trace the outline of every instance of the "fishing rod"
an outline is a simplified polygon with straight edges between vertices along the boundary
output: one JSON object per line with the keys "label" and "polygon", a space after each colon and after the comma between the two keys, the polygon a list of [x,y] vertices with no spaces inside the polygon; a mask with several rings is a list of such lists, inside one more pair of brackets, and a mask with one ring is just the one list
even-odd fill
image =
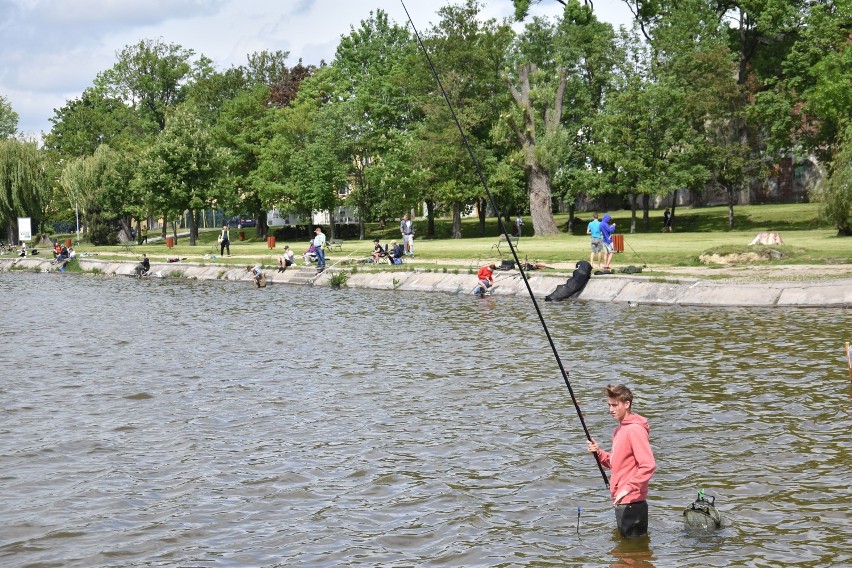
{"label": "fishing rod", "polygon": [[[482,170],[445,90],[435,67],[429,55],[403,0],[400,0],[418,43],[428,63],[433,76],[437,83],[477,172],[478,176],[490,203],[497,215],[497,219],[500,232],[505,238],[515,262],[518,267],[528,293],[537,314],[558,366],[585,434],[588,441],[593,440],[585,422],[583,415],[566,371],[539,306],[536,300],[525,271],[522,266],[516,249],[503,222],[502,213],[496,203],[484,177]],[[609,480],[597,455],[593,454],[602,477],[606,486],[609,487]]]}
{"label": "fishing rod", "polygon": [[629,241],[625,240],[624,240],[630,248],[632,252],[636,255],[643,264],[643,268],[645,268],[648,266],[647,264],[641,256],[635,250],[629,243]]}

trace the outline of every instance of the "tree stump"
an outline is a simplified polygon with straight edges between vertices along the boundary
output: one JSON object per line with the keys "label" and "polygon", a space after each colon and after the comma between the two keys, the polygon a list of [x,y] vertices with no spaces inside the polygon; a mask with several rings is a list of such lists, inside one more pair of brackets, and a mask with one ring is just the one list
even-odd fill
{"label": "tree stump", "polygon": [[749,245],[750,246],[758,244],[765,245],[783,245],[784,243],[780,233],[774,232],[759,232]]}

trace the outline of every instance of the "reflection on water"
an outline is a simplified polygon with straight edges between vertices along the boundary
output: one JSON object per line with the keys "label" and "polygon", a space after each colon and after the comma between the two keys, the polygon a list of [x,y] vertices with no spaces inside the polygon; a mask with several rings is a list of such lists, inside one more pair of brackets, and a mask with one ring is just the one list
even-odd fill
{"label": "reflection on water", "polygon": [[[609,499],[529,300],[276,286],[257,291],[245,283],[150,281],[73,275],[0,274],[0,292],[7,302],[0,328],[0,401],[0,562],[3,566],[210,565],[394,565],[751,566],[795,562],[815,566],[848,564],[848,514],[850,405],[843,347],[852,323],[846,310],[699,309],[567,303],[541,304],[592,435],[607,441],[614,428],[601,392],[608,382],[627,382],[636,392],[635,408],[650,420],[658,470],[650,486],[650,538],[627,541],[617,538]],[[685,532],[681,513],[701,488],[716,497],[727,528],[699,536]]]}
{"label": "reflection on water", "polygon": [[[656,566],[649,536],[626,539],[621,537],[617,528],[612,535],[612,549],[610,553],[612,560],[611,568],[652,568]],[[680,564],[678,561],[672,564]]]}

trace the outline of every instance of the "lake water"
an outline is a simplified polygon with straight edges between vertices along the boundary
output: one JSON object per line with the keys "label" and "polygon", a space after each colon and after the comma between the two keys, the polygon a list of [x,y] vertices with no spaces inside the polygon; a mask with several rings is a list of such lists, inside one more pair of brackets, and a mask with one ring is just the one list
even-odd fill
{"label": "lake water", "polygon": [[[852,313],[848,310],[714,309],[540,302],[592,435],[608,449],[615,424],[606,412],[603,387],[623,381],[635,390],[635,410],[649,419],[658,469],[650,488],[650,538],[626,542],[616,536],[610,500],[530,300],[276,285],[259,291],[244,283],[128,279],[69,274],[0,273],[3,299],[0,360],[0,565],[5,566],[652,566],[838,566],[850,563],[850,384],[842,345],[852,338]],[[700,488],[714,496],[727,526],[709,535],[684,531],[682,512]]]}

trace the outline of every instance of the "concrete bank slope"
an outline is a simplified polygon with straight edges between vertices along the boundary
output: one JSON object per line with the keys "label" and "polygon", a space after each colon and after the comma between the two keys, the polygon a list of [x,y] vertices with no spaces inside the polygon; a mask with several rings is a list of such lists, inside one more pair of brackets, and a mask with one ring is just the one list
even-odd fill
{"label": "concrete bank slope", "polygon": [[[692,278],[650,278],[639,275],[593,276],[577,300],[585,301],[691,306],[838,307],[852,307],[852,279],[763,283],[748,283],[720,280],[709,281]],[[282,274],[275,269],[264,270],[269,284],[310,284],[328,286],[330,275],[345,270],[349,275],[345,286],[373,289],[470,294],[476,283],[475,275],[464,273],[457,274],[419,270],[398,272],[359,270],[353,274],[350,268],[342,269],[332,268],[317,277],[313,268],[303,270],[295,265]],[[163,263],[151,262],[152,277],[240,281],[251,282],[251,277],[244,267],[231,267],[181,262],[177,263]],[[107,275],[132,276],[136,263],[80,258],[79,263],[82,270]],[[495,271],[494,296],[507,295],[527,296],[527,290],[518,271]],[[39,272],[56,271],[49,259],[31,258],[0,258],[0,271],[23,270]],[[530,286],[537,299],[542,300],[567,279],[564,275],[556,276],[532,270],[528,275]]]}

